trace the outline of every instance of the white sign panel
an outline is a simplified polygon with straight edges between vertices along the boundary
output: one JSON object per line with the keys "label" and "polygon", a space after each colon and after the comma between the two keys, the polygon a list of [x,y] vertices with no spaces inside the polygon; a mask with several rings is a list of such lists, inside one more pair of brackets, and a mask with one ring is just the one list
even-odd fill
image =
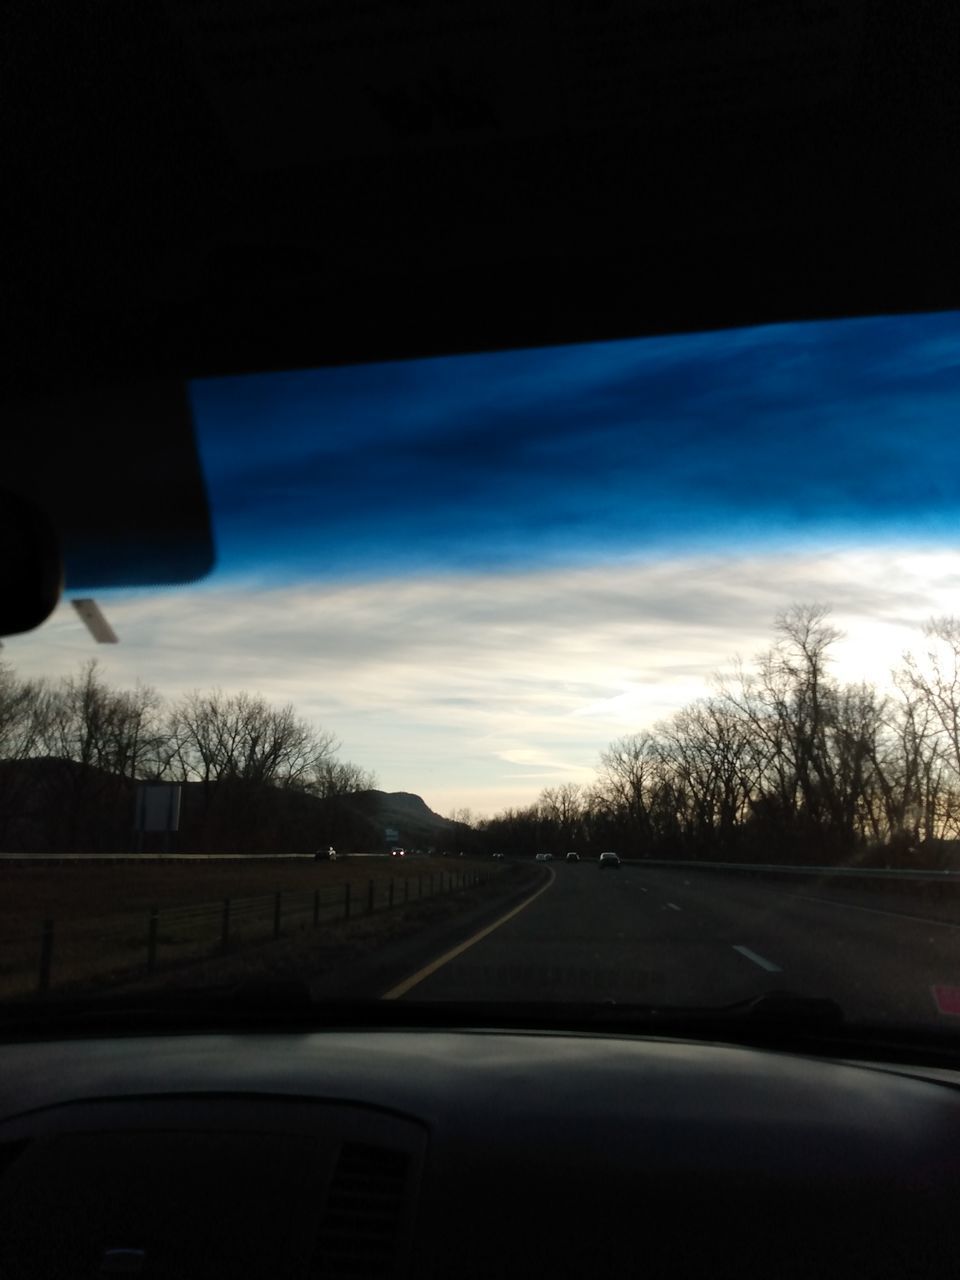
{"label": "white sign panel", "polygon": [[177,831],[179,826],[181,787],[180,783],[148,783],[139,785],[137,796],[136,829],[142,831]]}

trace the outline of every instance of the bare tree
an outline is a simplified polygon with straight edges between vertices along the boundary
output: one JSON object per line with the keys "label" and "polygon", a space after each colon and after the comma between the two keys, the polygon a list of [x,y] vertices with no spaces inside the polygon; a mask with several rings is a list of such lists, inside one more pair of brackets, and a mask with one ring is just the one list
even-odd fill
{"label": "bare tree", "polygon": [[[908,655],[896,679],[899,697],[883,695],[867,683],[841,685],[828,669],[833,647],[842,636],[823,605],[797,605],[777,617],[775,643],[749,670],[740,662],[732,674],[717,680],[717,695],[697,701],[648,731],[619,739],[601,754],[597,783],[586,791],[567,784],[577,804],[582,839],[667,855],[727,857],[736,845],[744,857],[850,857],[855,850],[883,849],[901,858],[921,840],[934,841],[960,830],[960,620],[938,619],[925,629],[931,647],[923,660]],[[570,818],[562,787],[547,788],[531,809],[512,811],[485,825],[492,838],[555,840]]]}
{"label": "bare tree", "polygon": [[24,760],[41,753],[48,736],[51,704],[49,688],[42,680],[20,680],[6,663],[0,661],[0,760]]}
{"label": "bare tree", "polygon": [[175,745],[170,764],[186,780],[199,780],[207,786],[223,781],[240,781],[256,785],[305,786],[336,750],[337,742],[332,734],[317,730],[297,716],[292,705],[272,709],[261,696],[242,692],[231,696],[216,690],[206,693],[194,692],[184,696],[174,707],[168,722],[168,736]]}
{"label": "bare tree", "polygon": [[581,842],[584,808],[584,789],[580,783],[566,782],[554,787],[545,788],[541,791],[538,804],[542,827],[550,833],[549,843],[553,846],[553,852],[561,852],[567,849],[573,849]]}
{"label": "bare tree", "polygon": [[960,619],[948,616],[930,620],[924,628],[927,646],[925,655],[905,654],[903,667],[894,675],[905,700],[904,746],[913,765],[919,834],[929,842],[960,833]]}
{"label": "bare tree", "polygon": [[331,757],[322,759],[315,767],[305,787],[309,792],[325,799],[329,799],[371,790],[377,787],[376,775],[351,762],[340,761]]}
{"label": "bare tree", "polygon": [[[174,705],[167,720],[169,776],[201,784],[199,804],[190,799],[200,847],[237,849],[274,848],[282,830],[290,830],[293,792],[302,797],[309,792],[324,764],[332,757],[337,744],[332,734],[319,731],[298,716],[290,705],[274,709],[260,696],[243,692],[229,695],[217,690],[187,694]],[[285,805],[278,797],[281,792],[292,793]]]}
{"label": "bare tree", "polygon": [[960,619],[953,617],[943,617],[930,621],[924,628],[924,634],[929,643],[924,659],[918,659],[914,654],[905,654],[903,680],[923,701],[934,715],[942,739],[943,749],[956,776],[960,777]]}
{"label": "bare tree", "polygon": [[620,738],[601,754],[599,777],[594,796],[594,807],[603,806],[615,819],[633,848],[648,846],[654,835],[650,809],[651,791],[658,751],[654,738],[649,732]]}
{"label": "bare tree", "polygon": [[20,680],[6,663],[0,662],[0,792],[0,839],[6,845],[15,829],[17,821],[31,805],[33,783],[24,764],[43,752],[48,735],[51,710],[51,696],[49,688],[42,680]]}
{"label": "bare tree", "polygon": [[677,817],[684,823],[684,837],[701,850],[730,850],[736,842],[737,833],[748,812],[759,778],[759,770],[748,722],[722,699],[704,699],[681,711],[659,729],[661,760],[674,777],[677,798],[683,798],[685,804]]}

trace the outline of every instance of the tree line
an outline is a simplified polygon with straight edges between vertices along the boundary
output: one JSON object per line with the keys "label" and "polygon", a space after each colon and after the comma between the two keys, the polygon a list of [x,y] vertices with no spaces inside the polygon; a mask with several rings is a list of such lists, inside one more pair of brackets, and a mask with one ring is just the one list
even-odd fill
{"label": "tree line", "polygon": [[960,619],[934,619],[925,627],[926,651],[905,656],[888,693],[866,682],[841,684],[830,672],[831,656],[842,634],[831,624],[827,607],[798,604],[776,618],[774,644],[749,667],[739,663],[731,674],[716,677],[712,692],[653,728],[618,739],[602,753],[594,785],[568,783],[544,789],[533,805],[506,811],[480,825],[487,849],[513,853],[617,850],[629,856],[816,864],[855,861],[877,865],[942,864],[960,831]]}
{"label": "tree line", "polygon": [[[946,617],[928,623],[924,653],[905,655],[886,693],[866,682],[842,683],[831,672],[831,657],[841,636],[822,605],[797,605],[777,618],[773,644],[753,662],[715,679],[712,692],[654,727],[617,739],[601,754],[595,782],[545,788],[534,803],[480,821],[458,812],[456,823],[489,852],[515,853],[617,850],[628,856],[821,863],[858,860],[886,865],[939,865],[960,833],[960,619]],[[184,782],[180,844],[194,851],[268,852],[312,849],[327,842],[365,846],[383,835],[349,800],[377,785],[371,773],[339,757],[336,737],[299,717],[292,705],[272,706],[261,695],[197,690],[170,701],[148,686],[113,690],[93,660],[61,680],[22,679],[0,661],[0,849],[123,850],[131,848],[135,788],[140,781]]]}
{"label": "tree line", "polygon": [[292,705],[272,706],[261,695],[194,690],[171,702],[149,686],[111,689],[94,659],[74,674],[55,681],[19,678],[6,663],[0,663],[0,849],[47,848],[100,851],[131,848],[135,785],[145,781],[185,782],[180,840],[196,851],[266,851],[347,837],[351,815],[338,800],[376,786],[374,775],[338,756],[339,745],[333,734],[317,728],[296,714]]}

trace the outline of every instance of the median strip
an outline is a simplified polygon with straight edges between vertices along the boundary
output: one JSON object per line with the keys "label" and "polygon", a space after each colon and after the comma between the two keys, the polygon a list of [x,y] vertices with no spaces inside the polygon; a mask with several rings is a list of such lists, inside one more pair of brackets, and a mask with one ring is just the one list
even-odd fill
{"label": "median strip", "polygon": [[385,1000],[401,999],[406,993],[517,915],[551,887],[555,879],[555,873],[552,868],[547,868],[549,878],[545,884],[511,910],[458,945],[417,971],[402,982],[391,988],[379,998]]}

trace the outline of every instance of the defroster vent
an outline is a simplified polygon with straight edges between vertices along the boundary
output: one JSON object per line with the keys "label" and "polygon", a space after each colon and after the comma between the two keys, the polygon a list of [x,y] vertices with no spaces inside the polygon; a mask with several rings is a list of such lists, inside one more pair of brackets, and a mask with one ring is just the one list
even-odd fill
{"label": "defroster vent", "polygon": [[319,1229],[313,1271],[318,1280],[378,1280],[399,1275],[404,1252],[406,1219],[408,1212],[408,1180],[410,1157],[404,1152],[362,1143],[345,1143],[340,1150]]}

